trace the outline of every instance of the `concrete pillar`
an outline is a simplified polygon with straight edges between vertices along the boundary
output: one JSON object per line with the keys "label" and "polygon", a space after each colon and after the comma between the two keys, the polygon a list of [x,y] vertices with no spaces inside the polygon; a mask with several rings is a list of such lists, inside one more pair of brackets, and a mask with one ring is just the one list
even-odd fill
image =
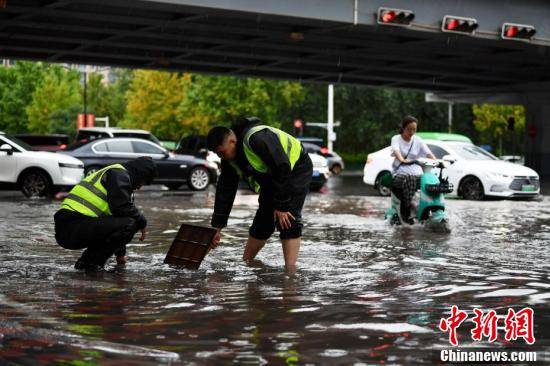
{"label": "concrete pillar", "polygon": [[541,177],[550,178],[550,103],[541,103],[540,101],[536,103],[528,103],[526,106],[526,123],[525,146],[525,157],[526,165],[534,169]]}

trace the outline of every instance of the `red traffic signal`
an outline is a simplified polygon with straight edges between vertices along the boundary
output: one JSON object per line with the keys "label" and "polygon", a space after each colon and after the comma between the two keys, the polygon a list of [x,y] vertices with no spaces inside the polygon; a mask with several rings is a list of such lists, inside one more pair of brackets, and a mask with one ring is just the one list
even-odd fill
{"label": "red traffic signal", "polygon": [[476,19],[470,18],[451,16],[447,15],[443,18],[442,25],[441,31],[447,32],[473,35],[478,27],[478,23],[477,23]]}
{"label": "red traffic signal", "polygon": [[531,39],[536,33],[535,27],[530,25],[524,25],[509,23],[503,23],[501,30],[501,38],[505,39],[514,40],[527,41]]}
{"label": "red traffic signal", "polygon": [[386,8],[378,8],[377,20],[378,24],[393,25],[404,26],[408,26],[414,18],[415,16],[413,12],[409,10],[398,9]]}

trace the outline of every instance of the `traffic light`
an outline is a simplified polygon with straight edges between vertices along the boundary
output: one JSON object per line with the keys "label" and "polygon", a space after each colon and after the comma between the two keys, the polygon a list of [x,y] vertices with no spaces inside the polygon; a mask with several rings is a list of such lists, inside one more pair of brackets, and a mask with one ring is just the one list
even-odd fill
{"label": "traffic light", "polygon": [[504,39],[510,40],[529,41],[536,33],[535,27],[530,25],[524,25],[509,23],[503,23],[501,30],[501,38]]}
{"label": "traffic light", "polygon": [[404,26],[408,26],[414,18],[415,16],[413,12],[409,10],[398,9],[386,8],[378,8],[377,20],[378,24],[391,25]]}
{"label": "traffic light", "polygon": [[441,30],[444,32],[447,32],[473,35],[478,27],[478,24],[476,20],[477,19],[445,15],[442,22],[442,26]]}
{"label": "traffic light", "polygon": [[302,136],[303,134],[303,126],[304,124],[302,120],[300,119],[296,119],[294,120],[295,134],[298,136]]}

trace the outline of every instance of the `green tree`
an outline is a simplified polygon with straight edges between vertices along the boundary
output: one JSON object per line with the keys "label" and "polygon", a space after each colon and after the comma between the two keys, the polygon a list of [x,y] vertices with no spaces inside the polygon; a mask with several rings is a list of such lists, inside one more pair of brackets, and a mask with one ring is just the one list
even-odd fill
{"label": "green tree", "polygon": [[177,138],[184,127],[178,111],[180,105],[185,97],[182,79],[178,74],[174,73],[156,71],[140,70],[135,71],[128,90],[126,94],[127,106],[127,112],[124,120],[119,125],[125,127],[142,128],[151,131],[156,135],[165,138]]}
{"label": "green tree", "polygon": [[[516,143],[524,133],[525,129],[525,108],[520,105],[501,105],[484,104],[480,105],[473,105],[472,108],[475,118],[474,123],[476,129],[480,134],[480,143],[497,146],[497,154],[502,155],[506,153],[514,153],[523,151],[523,145]],[[513,117],[515,121],[514,131],[508,131],[508,118]]]}
{"label": "green tree", "polygon": [[[341,127],[336,128],[337,138],[335,145],[335,150],[342,153],[348,162],[364,162],[367,154],[388,145],[391,137],[397,133],[399,124],[404,115],[411,114],[419,119],[419,131],[447,131],[447,104],[437,103],[426,103],[424,93],[411,91],[403,91],[387,89],[376,89],[360,86],[336,85],[334,91],[335,121],[341,121]],[[304,93],[306,97],[299,109],[295,111],[296,116],[306,121],[327,122],[327,85],[304,85]],[[470,105],[456,105],[454,111],[453,132],[462,133],[472,137],[473,126]],[[321,137],[326,140],[326,130],[319,128],[306,126],[305,135]],[[292,128],[289,122],[288,128]]]}
{"label": "green tree", "polygon": [[26,108],[31,103],[33,94],[37,87],[41,83],[50,65],[38,62],[29,62],[19,61],[12,67],[0,67],[0,130],[10,133],[23,133],[28,132],[28,118]]}
{"label": "green tree", "polygon": [[194,75],[185,81],[189,85],[187,98],[181,106],[181,112],[183,116],[188,117],[194,116],[202,121],[203,125],[199,129],[204,133],[210,126],[219,124],[230,125],[239,116],[256,116],[266,123],[275,126],[281,126],[283,121],[291,121],[293,117],[291,111],[303,101],[304,97],[302,87],[299,83],[250,78],[218,76]]}
{"label": "green tree", "polygon": [[126,69],[114,69],[110,71],[114,74],[115,82],[108,85],[108,93],[107,97],[109,105],[106,115],[108,115],[110,119],[110,123],[115,126],[121,121],[123,120],[126,114],[126,94],[129,88],[133,74],[132,70]]}
{"label": "green tree", "polygon": [[[73,109],[80,103],[79,90],[79,76],[78,72],[72,71],[68,71],[57,66],[52,66],[48,71],[44,78],[32,94],[32,102],[27,106],[26,111],[29,119],[28,130],[34,133],[50,133],[51,117],[65,110]],[[76,121],[76,114],[71,120]]]}
{"label": "green tree", "polygon": [[[110,107],[109,93],[109,89],[103,82],[103,75],[99,74],[90,73],[87,78],[86,93],[87,113],[91,113],[98,117],[102,117],[108,115]],[[82,100],[83,102],[83,88],[81,88]]]}

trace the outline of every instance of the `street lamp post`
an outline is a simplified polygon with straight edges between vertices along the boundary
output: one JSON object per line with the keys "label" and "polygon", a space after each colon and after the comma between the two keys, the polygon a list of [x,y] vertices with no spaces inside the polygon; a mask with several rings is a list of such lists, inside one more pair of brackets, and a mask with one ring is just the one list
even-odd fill
{"label": "street lamp post", "polygon": [[83,99],[84,115],[87,116],[87,72],[83,70],[82,74],[84,78],[83,83],[83,89],[84,87],[83,94]]}

